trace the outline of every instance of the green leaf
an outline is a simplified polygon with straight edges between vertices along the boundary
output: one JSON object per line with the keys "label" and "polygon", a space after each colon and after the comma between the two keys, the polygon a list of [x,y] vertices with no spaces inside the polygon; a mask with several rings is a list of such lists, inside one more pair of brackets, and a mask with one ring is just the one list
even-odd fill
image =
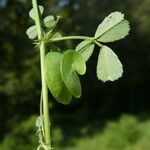
{"label": "green leaf", "polygon": [[35,39],[37,36],[38,35],[36,26],[34,25],[35,26],[31,26],[31,27],[27,29],[26,34],[28,35],[29,39]]}
{"label": "green leaf", "polygon": [[50,38],[53,39],[54,39],[62,37],[61,33],[57,32]]}
{"label": "green leaf", "polygon": [[97,75],[98,79],[102,80],[104,82],[109,81],[113,81],[117,79],[122,76],[123,71],[121,62],[120,61],[117,56],[109,47],[105,46],[103,46],[100,51],[98,59],[97,68]]}
{"label": "green leaf", "polygon": [[84,40],[86,41],[81,41],[83,42],[79,43],[79,46],[78,44],[75,50],[80,53],[85,61],[87,61],[89,59],[93,52],[94,48],[94,43],[90,43],[92,42],[89,40]]}
{"label": "green leaf", "polygon": [[44,18],[44,23],[45,27],[50,28],[54,28],[56,24],[56,20],[55,20],[54,16],[51,15]]}
{"label": "green leaf", "polygon": [[[31,17],[34,21],[35,20],[34,9],[32,8],[29,13],[30,19]],[[44,11],[44,7],[40,5],[39,6],[39,10],[41,15],[42,15]]]}
{"label": "green leaf", "polygon": [[112,13],[104,19],[100,25],[99,25],[97,30],[95,34],[95,39],[96,37],[99,42],[111,42],[122,39],[126,36],[128,35],[130,28],[129,23],[128,21],[124,19],[124,14],[123,14],[119,12],[114,12]]}
{"label": "green leaf", "polygon": [[82,56],[77,52],[73,50],[69,50],[64,53],[62,58],[60,68],[61,66],[61,72],[63,80],[66,86],[72,94],[74,96],[77,98],[79,98],[81,95],[81,86],[79,78],[77,74],[77,73],[81,75],[85,74],[86,70],[86,65],[84,60]]}
{"label": "green leaf", "polygon": [[50,52],[46,55],[45,59],[45,63],[46,77],[46,81],[49,89],[56,100],[60,103],[65,104],[69,104],[71,102],[72,96],[71,94],[65,85],[62,79],[60,71],[60,62],[62,58],[62,54],[59,52]]}

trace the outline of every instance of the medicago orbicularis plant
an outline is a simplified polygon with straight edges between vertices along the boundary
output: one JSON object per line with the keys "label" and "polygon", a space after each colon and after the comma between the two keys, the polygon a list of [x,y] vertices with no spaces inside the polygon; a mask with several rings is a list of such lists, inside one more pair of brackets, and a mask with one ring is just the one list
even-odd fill
{"label": "medicago orbicularis plant", "polygon": [[[130,30],[128,21],[124,19],[124,15],[119,12],[113,12],[103,20],[101,24],[99,25],[94,37],[74,36],[62,37],[60,33],[53,31],[58,21],[59,17],[55,20],[54,16],[47,16],[42,22],[43,28],[48,29],[48,33],[45,33],[43,37],[38,41],[44,41],[45,43],[50,45],[50,52],[48,52],[45,58],[46,77],[46,81],[49,88],[52,94],[57,101],[64,104],[68,104],[71,100],[72,95],[78,99],[81,95],[81,86],[78,74],[81,75],[85,74],[86,70],[86,63],[92,54],[94,49],[95,44],[99,46],[100,50],[98,58],[97,69],[97,77],[104,82],[109,81],[113,81],[121,77],[123,72],[122,65],[117,56],[110,48],[98,42],[106,43],[115,41],[124,38],[127,34],[128,36],[129,28]],[[75,50],[70,49],[66,51],[61,51],[61,49],[53,44],[59,41],[68,39],[84,39],[76,48]],[[27,34],[30,39],[35,39],[37,36],[37,32],[35,24],[27,30]],[[34,19],[34,14],[32,9],[29,14],[32,19]],[[39,6],[41,14],[43,13],[44,9],[42,6]]]}
{"label": "medicago orbicularis plant", "polygon": [[[47,131],[49,126],[46,126],[48,119],[44,121],[43,117],[47,118],[48,116],[47,112],[44,113],[46,106],[44,105],[44,101],[47,97],[46,96],[46,85],[50,91],[53,96],[59,103],[64,104],[68,104],[72,101],[72,96],[79,98],[81,97],[82,91],[79,75],[84,75],[86,72],[86,63],[91,56],[94,50],[96,44],[100,49],[97,64],[97,75],[98,79],[104,82],[117,80],[120,76],[121,77],[123,72],[122,65],[116,54],[107,46],[104,44],[122,39],[128,35],[130,29],[128,21],[124,19],[124,14],[116,11],[107,16],[98,27],[94,36],[95,37],[79,36],[65,36],[63,37],[60,33],[55,31],[55,28],[59,20],[60,16],[55,17],[51,15],[46,17],[43,20],[43,14],[44,10],[43,6],[38,6],[36,0],[32,0],[33,7],[29,13],[30,18],[31,18],[35,21],[35,25],[31,26],[26,32],[29,38],[33,40],[40,48],[41,58],[41,70],[43,78],[42,79],[42,87],[43,107],[41,113],[41,118],[38,118],[36,125],[39,127],[40,143],[39,149],[42,148],[47,149],[51,149],[51,144],[47,141],[51,139],[46,137],[46,133],[48,135]],[[66,40],[70,40],[70,39],[74,40],[77,39],[84,40],[78,44],[74,50],[71,48],[67,50],[62,50],[55,44],[59,41]],[[46,48],[49,52],[45,52]],[[45,98],[44,97],[44,91],[45,93]]]}

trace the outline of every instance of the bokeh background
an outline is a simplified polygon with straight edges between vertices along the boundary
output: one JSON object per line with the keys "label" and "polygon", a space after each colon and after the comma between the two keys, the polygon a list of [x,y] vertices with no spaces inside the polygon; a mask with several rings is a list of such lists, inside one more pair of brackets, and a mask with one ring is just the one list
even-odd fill
{"label": "bokeh background", "polygon": [[[108,44],[115,52],[120,59],[124,67],[124,76],[117,81],[104,83],[97,80],[96,73],[96,66],[98,53],[99,49],[97,47],[92,57],[87,64],[87,74],[81,78],[83,93],[80,100],[74,99],[70,105],[64,106],[58,103],[49,95],[50,100],[49,104],[52,123],[52,142],[56,150],[150,150],[150,0],[43,0],[39,0],[39,4],[43,4],[45,8],[45,14],[61,15],[62,17],[56,29],[64,35],[82,35],[93,36],[99,23],[109,14],[114,11],[120,11],[125,14],[125,18],[130,22],[131,28],[130,34],[126,39]],[[29,18],[28,13],[31,8],[31,0],[0,0],[0,150],[36,150],[38,139],[35,134],[36,132],[35,121],[38,114],[39,116],[39,103],[41,86],[40,79],[40,75],[39,52],[35,49],[33,43],[26,37],[26,29],[34,23]],[[69,48],[73,48],[81,41],[65,41],[57,44],[64,49]]]}

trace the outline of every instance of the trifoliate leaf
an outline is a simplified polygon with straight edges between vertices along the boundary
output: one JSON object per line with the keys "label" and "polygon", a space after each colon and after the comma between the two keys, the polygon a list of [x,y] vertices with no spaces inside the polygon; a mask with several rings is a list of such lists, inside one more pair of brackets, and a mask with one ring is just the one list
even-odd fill
{"label": "trifoliate leaf", "polygon": [[62,58],[60,68],[61,66],[61,72],[63,80],[66,86],[72,94],[74,96],[77,98],[79,98],[81,95],[81,85],[80,80],[77,74],[77,73],[81,75],[83,75],[86,71],[86,65],[84,60],[82,56],[77,52],[73,50],[69,50],[64,53]]}
{"label": "trifoliate leaf", "polygon": [[56,23],[56,21],[54,17],[55,16],[50,15],[50,16],[45,17],[44,22],[45,27],[50,28],[51,28],[55,27]]}
{"label": "trifoliate leaf", "polygon": [[35,26],[31,26],[31,27],[27,29],[26,34],[28,35],[29,39],[35,39],[37,36],[38,35],[36,26],[34,25]]}
{"label": "trifoliate leaf", "polygon": [[89,40],[84,40],[86,41],[81,41],[83,42],[79,43],[79,46],[78,44],[75,50],[80,53],[85,61],[87,61],[89,59],[93,52],[94,48],[94,43],[90,43],[92,42]]}
{"label": "trifoliate leaf", "polygon": [[123,71],[121,62],[120,61],[117,56],[109,47],[105,46],[103,46],[100,51],[98,59],[97,68],[97,75],[98,79],[102,80],[104,82],[109,81],[113,81],[117,79],[122,76]]}
{"label": "trifoliate leaf", "polygon": [[71,102],[72,96],[71,94],[65,85],[62,79],[60,71],[60,62],[62,58],[62,54],[59,52],[50,52],[46,55],[45,60],[45,64],[46,78],[46,82],[48,86],[49,89],[56,100],[60,103],[65,104],[69,104]]}
{"label": "trifoliate leaf", "polygon": [[99,25],[97,30],[95,34],[95,39],[96,37],[99,42],[111,42],[122,39],[126,36],[128,35],[130,28],[129,23],[128,21],[124,19],[124,14],[123,14],[119,12],[114,12],[112,13],[104,19],[100,25]]}
{"label": "trifoliate leaf", "polygon": [[[35,20],[34,9],[32,8],[29,13],[30,19],[31,17],[34,21]],[[44,11],[44,7],[40,5],[39,6],[39,10],[41,15],[42,15]]]}

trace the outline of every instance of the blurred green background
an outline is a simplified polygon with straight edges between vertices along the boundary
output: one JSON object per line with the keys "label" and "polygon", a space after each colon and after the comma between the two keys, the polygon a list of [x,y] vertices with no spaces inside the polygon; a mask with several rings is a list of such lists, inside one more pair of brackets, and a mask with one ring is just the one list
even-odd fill
{"label": "blurred green background", "polygon": [[[62,17],[58,25],[58,30],[64,35],[85,35],[90,36],[94,35],[96,29],[99,23],[109,14],[114,11],[120,11],[125,14],[125,18],[130,22],[131,28],[130,35],[125,39],[108,45],[112,48],[119,57],[124,66],[124,73],[122,78],[114,82],[103,83],[96,78],[96,64],[98,52],[98,48],[96,48],[94,54],[87,64],[88,68],[86,76],[81,78],[83,91],[82,97],[79,101],[75,99],[69,106],[64,106],[54,101],[51,95],[49,95],[50,101],[50,111],[52,122],[52,142],[56,150],[150,150],[150,58],[150,0],[48,0],[42,1],[39,0],[39,4],[43,4],[45,8],[45,14],[61,15]],[[36,118],[39,113],[39,104],[41,84],[40,83],[39,54],[25,34],[26,30],[33,22],[28,18],[28,13],[31,8],[31,0],[0,0],[0,150],[36,150],[38,139],[35,134],[36,133],[35,122]],[[79,41],[66,41],[58,44],[64,48],[74,48]]]}

